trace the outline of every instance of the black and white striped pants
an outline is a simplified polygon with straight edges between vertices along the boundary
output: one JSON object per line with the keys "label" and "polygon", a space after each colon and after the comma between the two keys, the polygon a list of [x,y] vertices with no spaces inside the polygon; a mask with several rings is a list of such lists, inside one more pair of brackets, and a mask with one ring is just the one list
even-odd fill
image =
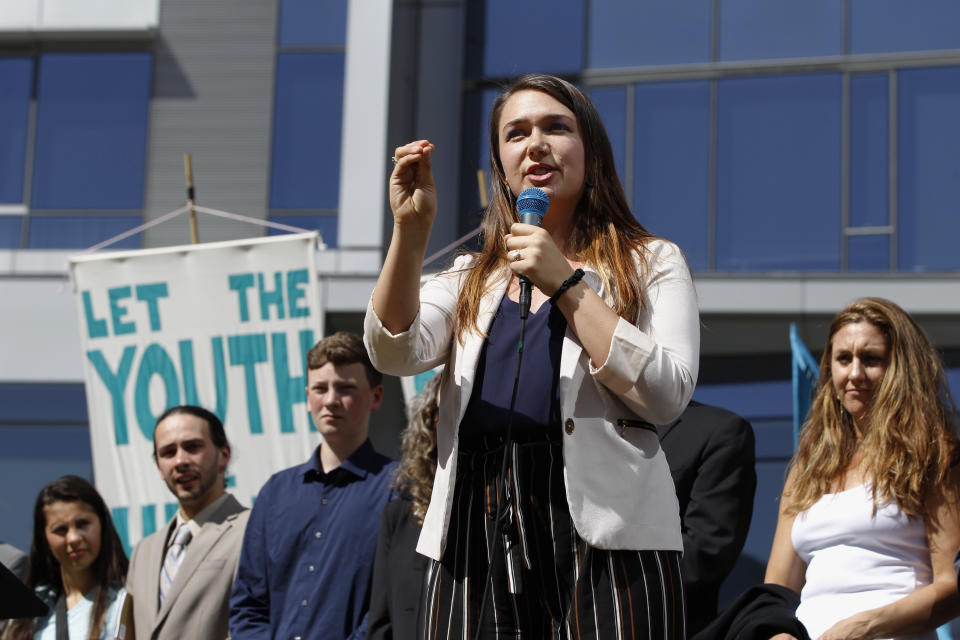
{"label": "black and white striped pants", "polygon": [[[503,446],[488,437],[465,447],[459,456],[451,519],[443,559],[428,566],[420,625],[422,640],[474,639],[478,625],[482,626],[481,638],[584,640],[634,639],[681,640],[685,638],[684,604],[678,551],[610,551],[592,547],[578,536],[569,514],[564,486],[562,448],[558,428],[550,439],[512,444],[505,512],[500,528],[494,525],[498,497],[502,495],[497,489]],[[492,584],[482,618],[478,620],[488,566],[487,535],[500,535],[493,558]]]}

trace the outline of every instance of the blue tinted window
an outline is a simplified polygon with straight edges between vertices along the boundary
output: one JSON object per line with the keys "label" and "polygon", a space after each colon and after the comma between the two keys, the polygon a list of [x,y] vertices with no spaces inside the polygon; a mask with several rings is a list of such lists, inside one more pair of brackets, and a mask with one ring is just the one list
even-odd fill
{"label": "blue tinted window", "polygon": [[595,68],[688,63],[709,61],[711,54],[711,3],[700,0],[672,0],[668,3],[657,0],[635,0],[627,2],[590,2],[588,67]]}
{"label": "blue tinted window", "polygon": [[883,234],[881,235],[856,235],[847,237],[848,247],[848,271],[863,272],[890,271],[891,266],[890,255],[890,235]]}
{"label": "blue tinted window", "polygon": [[481,40],[483,48],[483,61],[482,74],[486,76],[512,76],[530,72],[537,72],[558,74],[579,72],[583,66],[584,0],[554,0],[547,5],[530,0],[486,0],[485,31]]}
{"label": "blue tinted window", "polygon": [[899,183],[898,196],[899,266],[902,271],[950,270],[960,268],[960,254],[957,250],[957,240],[960,236],[960,216],[957,211],[960,200],[960,74],[960,67],[902,70],[899,75],[898,90],[899,149],[898,168]]}
{"label": "blue tinted window", "polygon": [[[319,216],[291,215],[270,215],[270,221],[288,225],[308,230],[317,230],[321,235],[324,242],[328,248],[337,248],[338,217],[334,215]],[[270,228],[267,235],[282,235],[289,232]]]}
{"label": "blue tinted window", "polygon": [[633,209],[638,220],[652,232],[676,242],[685,253],[692,269],[703,270],[708,268],[708,202],[710,123],[710,85],[708,81],[692,81],[644,84],[636,85],[635,96]]}
{"label": "blue tinted window", "polygon": [[338,204],[344,73],[344,53],[280,53],[277,57],[272,155],[270,204],[271,209],[304,208],[335,209]]}
{"label": "blue tinted window", "polygon": [[279,10],[279,35],[278,40],[280,46],[345,46],[346,34],[347,0],[281,0]]}
{"label": "blue tinted window", "polygon": [[837,55],[842,54],[842,3],[835,0],[806,0],[800,3],[793,0],[738,0],[737,2],[720,2],[720,26],[719,59],[724,60],[738,60]]}
{"label": "blue tinted window", "polygon": [[812,74],[766,78],[740,78],[721,80],[718,87],[717,266],[721,270],[840,270],[841,77],[836,74]]}
{"label": "blue tinted window", "polygon": [[888,80],[886,73],[851,77],[850,85],[850,226],[880,226],[889,224],[889,113]]}
{"label": "blue tinted window", "polygon": [[918,2],[911,0],[850,0],[850,54],[919,50],[960,49],[960,4],[954,0],[925,0]]}
{"label": "blue tinted window", "polygon": [[25,170],[28,120],[33,80],[33,61],[28,58],[0,58],[0,203],[24,203],[23,183]]}
{"label": "blue tinted window", "polygon": [[107,208],[140,209],[143,201],[147,130],[152,69],[152,55],[148,53],[112,53],[74,54],[45,54],[40,56],[37,96],[37,123],[31,209]]}
{"label": "blue tinted window", "polygon": [[617,170],[622,184],[625,168],[626,146],[626,89],[622,87],[611,87],[607,88],[599,88],[589,91],[589,96],[600,115],[611,143]]}
{"label": "blue tinted window", "polygon": [[18,249],[21,245],[21,240],[23,216],[19,215],[0,215],[0,249]]}
{"label": "blue tinted window", "polygon": [[[138,226],[142,221],[141,216],[91,216],[31,216],[29,220],[28,239],[28,249],[85,249]],[[110,245],[110,249],[139,249],[141,245],[140,235],[136,234]]]}

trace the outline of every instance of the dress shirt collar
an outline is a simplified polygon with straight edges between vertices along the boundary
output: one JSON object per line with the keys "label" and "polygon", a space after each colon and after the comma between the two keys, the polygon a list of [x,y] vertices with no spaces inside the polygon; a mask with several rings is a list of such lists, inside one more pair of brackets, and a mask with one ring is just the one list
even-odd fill
{"label": "dress shirt collar", "polygon": [[304,483],[314,481],[328,481],[339,475],[341,471],[348,472],[360,479],[364,479],[369,473],[374,472],[382,465],[378,465],[379,458],[369,438],[367,438],[352,454],[337,467],[328,473],[324,473],[320,461],[320,452],[322,443],[316,448],[310,459],[300,466],[298,473],[303,475]]}
{"label": "dress shirt collar", "polygon": [[[226,500],[229,494],[225,493],[204,508],[191,519],[187,520],[182,512],[182,509],[178,509],[176,517],[176,522],[172,530],[174,533],[185,521],[189,526],[193,538],[196,538],[199,534],[203,525],[208,522],[216,511]],[[173,533],[170,533],[170,540],[172,540]]]}

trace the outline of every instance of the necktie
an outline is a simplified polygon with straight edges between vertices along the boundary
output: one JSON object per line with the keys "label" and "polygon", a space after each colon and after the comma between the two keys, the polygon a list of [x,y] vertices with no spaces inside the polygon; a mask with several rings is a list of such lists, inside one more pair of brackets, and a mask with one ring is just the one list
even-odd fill
{"label": "necktie", "polygon": [[173,541],[168,550],[161,570],[160,579],[160,605],[162,606],[178,569],[185,554],[185,547],[190,542],[192,535],[188,523],[184,523],[176,531]]}

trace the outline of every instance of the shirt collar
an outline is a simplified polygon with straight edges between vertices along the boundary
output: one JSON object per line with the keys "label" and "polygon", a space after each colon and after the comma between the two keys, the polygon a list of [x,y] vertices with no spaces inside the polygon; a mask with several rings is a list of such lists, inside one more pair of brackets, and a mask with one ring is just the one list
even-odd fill
{"label": "shirt collar", "polygon": [[173,531],[176,531],[185,521],[188,525],[194,538],[200,533],[201,527],[207,523],[211,518],[213,514],[224,502],[227,498],[229,494],[225,493],[208,505],[198,513],[191,520],[186,520],[182,512],[179,508],[176,517],[176,522]]}
{"label": "shirt collar", "polygon": [[314,451],[310,459],[300,466],[298,473],[303,474],[304,482],[319,481],[341,470],[363,479],[371,472],[376,470],[377,454],[369,438],[367,438],[354,452],[335,469],[326,474],[323,472],[319,457],[322,442]]}

